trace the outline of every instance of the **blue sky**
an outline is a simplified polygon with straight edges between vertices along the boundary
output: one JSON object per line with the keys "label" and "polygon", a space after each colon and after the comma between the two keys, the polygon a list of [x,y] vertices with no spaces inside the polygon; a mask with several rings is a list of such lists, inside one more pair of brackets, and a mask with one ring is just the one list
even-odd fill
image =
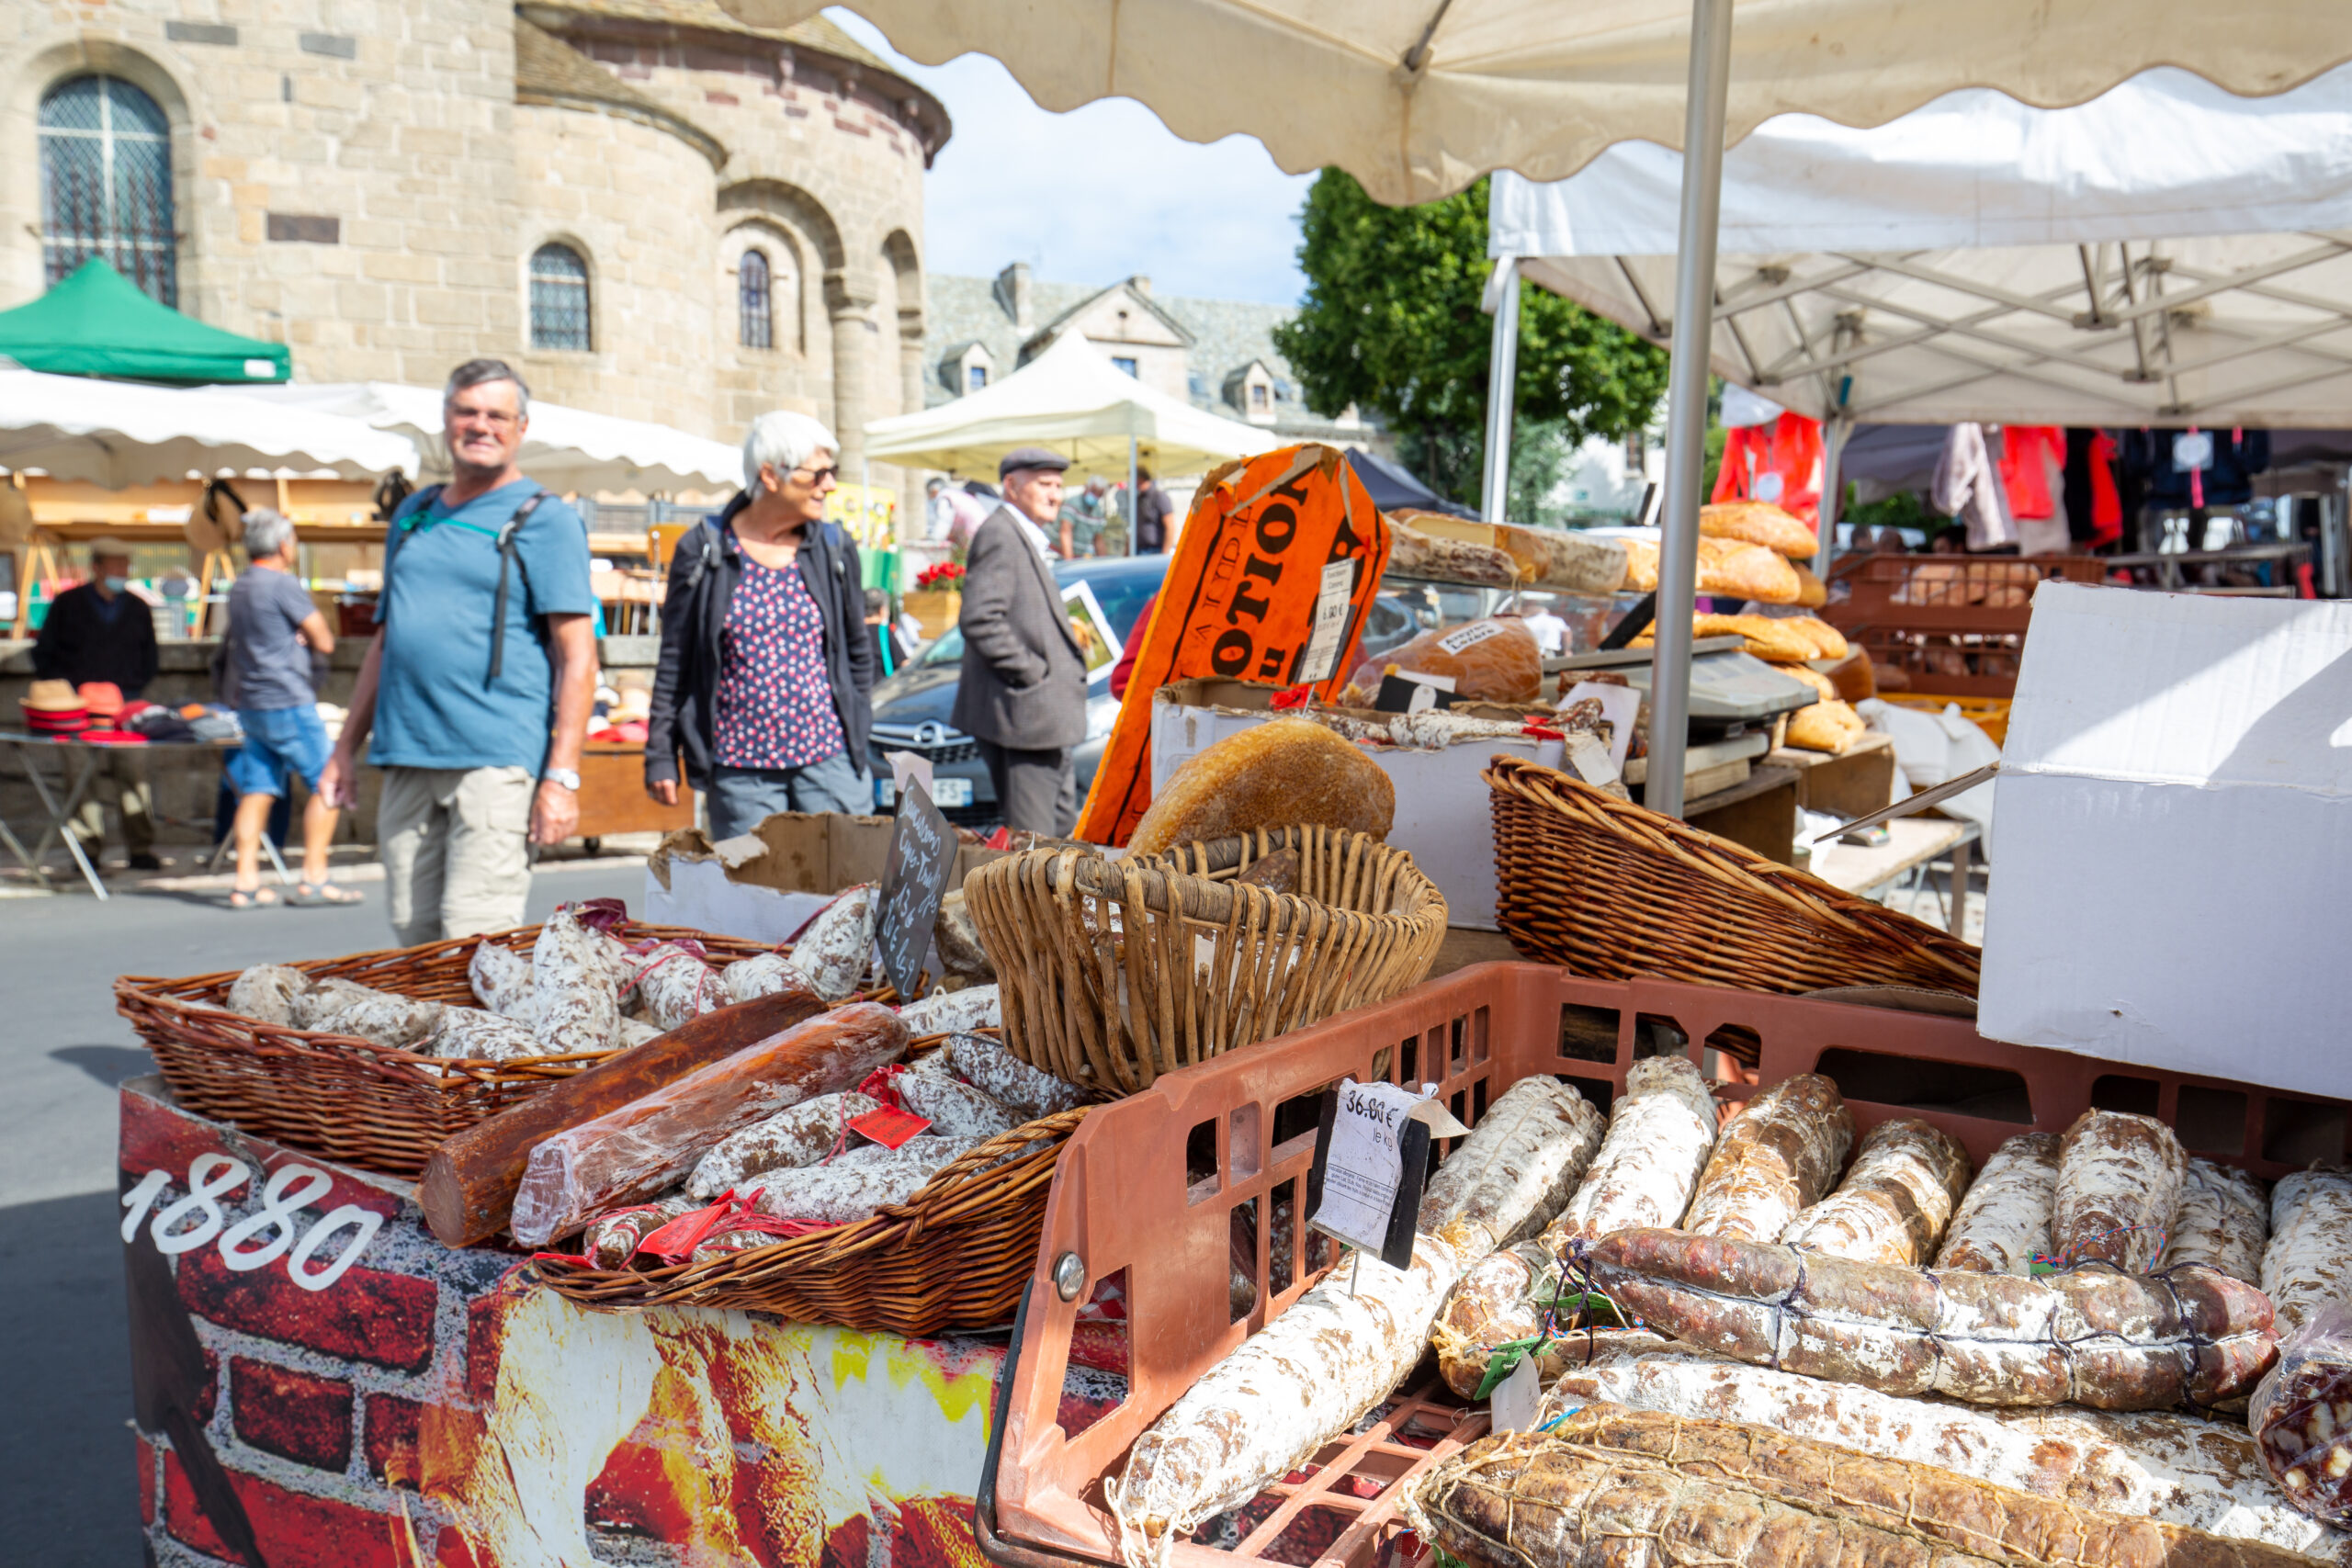
{"label": "blue sky", "polygon": [[917,64],[895,53],[876,28],[842,8],[826,15],[945,104],[955,132],[927,176],[926,264],[934,274],[991,276],[1013,260],[1027,260],[1042,279],[1102,285],[1141,272],[1159,293],[1290,304],[1305,288],[1295,260],[1297,212],[1312,177],[1283,175],[1255,139],[1237,134],[1207,146],[1181,141],[1148,109],[1128,98],[1099,102],[1061,116],[1040,109],[1001,64],[986,55],[966,55],[937,68]]}

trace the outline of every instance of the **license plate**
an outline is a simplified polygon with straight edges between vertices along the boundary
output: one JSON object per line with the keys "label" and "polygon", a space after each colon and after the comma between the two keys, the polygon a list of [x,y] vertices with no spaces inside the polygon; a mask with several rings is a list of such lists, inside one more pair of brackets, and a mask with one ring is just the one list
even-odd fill
{"label": "license plate", "polygon": [[965,807],[973,805],[974,794],[973,781],[962,778],[937,778],[934,782],[932,793],[933,803],[942,807]]}

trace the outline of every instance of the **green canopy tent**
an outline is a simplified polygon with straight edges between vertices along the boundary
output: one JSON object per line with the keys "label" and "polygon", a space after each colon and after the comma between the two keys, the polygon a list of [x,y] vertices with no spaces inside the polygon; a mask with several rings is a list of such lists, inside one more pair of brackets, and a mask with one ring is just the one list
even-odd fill
{"label": "green canopy tent", "polygon": [[247,338],[199,322],[147,297],[101,259],[92,258],[35,301],[0,313],[0,355],[31,371],[187,384],[283,382],[290,377],[290,354],[285,345]]}

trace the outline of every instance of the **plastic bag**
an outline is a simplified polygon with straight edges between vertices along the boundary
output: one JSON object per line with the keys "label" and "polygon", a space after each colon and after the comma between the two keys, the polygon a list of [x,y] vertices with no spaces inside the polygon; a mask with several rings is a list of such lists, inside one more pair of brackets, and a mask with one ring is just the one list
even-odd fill
{"label": "plastic bag", "polygon": [[2265,1468],[2297,1510],[2331,1525],[2352,1522],[2352,1302],[2338,1302],[2320,1310],[2281,1345],[2278,1362],[2259,1382],[2249,1402],[2248,1426],[2256,1439]]}

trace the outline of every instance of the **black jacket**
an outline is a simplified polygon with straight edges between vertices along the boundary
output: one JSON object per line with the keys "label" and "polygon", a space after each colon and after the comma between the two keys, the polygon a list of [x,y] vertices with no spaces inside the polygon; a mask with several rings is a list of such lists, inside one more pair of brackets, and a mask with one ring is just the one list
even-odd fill
{"label": "black jacket", "polygon": [[152,611],[147,603],[128,592],[119,595],[110,617],[96,585],[86,583],[63,592],[52,603],[40,630],[33,653],[36,673],[43,679],[62,679],[78,685],[97,681],[118,685],[126,699],[136,699],[157,674],[159,658]]}
{"label": "black jacket", "polygon": [[[715,696],[722,660],[722,637],[732,593],[743,572],[742,555],[724,528],[748,502],[740,492],[717,519],[708,519],[682,537],[671,561],[662,622],[662,644],[651,696],[646,758],[648,784],[677,778],[681,755],[686,779],[696,789],[708,790],[713,772]],[[871,691],[876,682],[876,648],[865,623],[860,556],[854,541],[835,525],[819,524],[807,529],[796,560],[802,581],[820,612],[824,657],[849,761],[861,773],[870,772]]]}

